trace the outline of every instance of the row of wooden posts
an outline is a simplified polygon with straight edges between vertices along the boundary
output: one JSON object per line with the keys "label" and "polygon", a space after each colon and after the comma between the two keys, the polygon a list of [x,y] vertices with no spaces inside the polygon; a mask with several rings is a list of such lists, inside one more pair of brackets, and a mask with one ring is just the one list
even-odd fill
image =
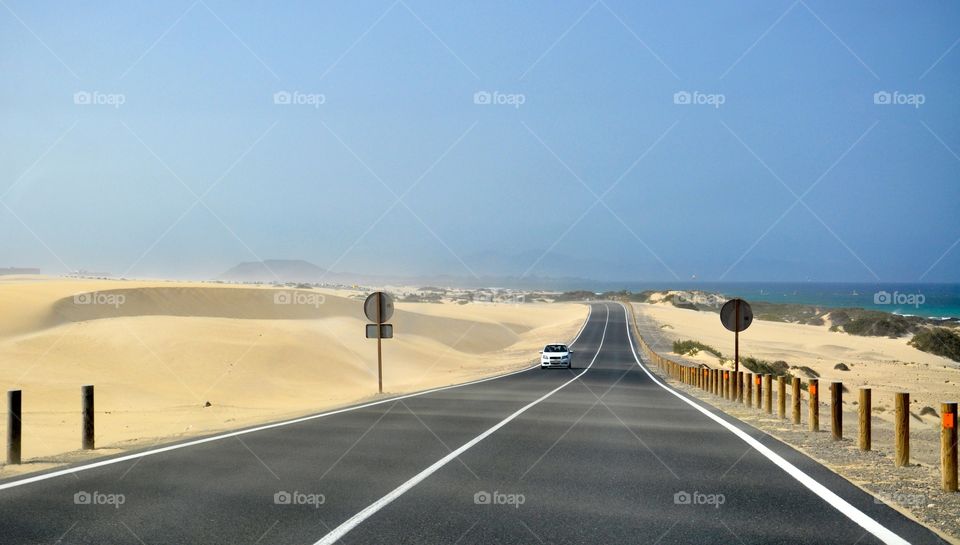
{"label": "row of wooden posts", "polygon": [[[7,464],[20,464],[22,452],[22,392],[18,390],[10,390],[7,397],[8,401],[7,436]],[[82,416],[81,431],[81,447],[85,450],[93,450],[95,446],[94,415],[94,385],[86,385],[81,387],[81,412]]]}
{"label": "row of wooden posts", "polygon": [[[725,399],[761,409],[772,415],[773,376],[740,371],[701,368],[685,365],[664,357],[650,348],[637,331],[636,337],[647,357],[671,378]],[[943,491],[958,492],[958,403],[941,403],[941,470]],[[899,391],[895,396],[895,465],[908,466],[910,457],[910,395]],[[859,388],[859,448],[864,451],[871,451],[871,388]],[[830,389],[831,428],[833,440],[843,439],[843,387],[841,382],[831,382]],[[808,426],[810,431],[819,432],[819,379],[809,379],[807,384],[808,398]],[[791,416],[793,424],[801,425],[801,378],[789,377],[792,397]],[[786,391],[788,377],[777,376],[777,412],[780,419],[786,419]]]}

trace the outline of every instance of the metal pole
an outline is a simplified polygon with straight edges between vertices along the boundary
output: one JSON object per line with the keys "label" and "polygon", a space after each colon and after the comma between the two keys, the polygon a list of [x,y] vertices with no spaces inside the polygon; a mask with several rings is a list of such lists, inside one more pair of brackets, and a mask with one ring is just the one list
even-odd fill
{"label": "metal pole", "polygon": [[383,393],[382,382],[382,321],[383,321],[381,308],[382,300],[382,293],[377,291],[376,304],[377,330],[377,344],[378,366],[378,387],[379,393]]}
{"label": "metal pole", "polygon": [[740,301],[738,298],[735,302],[735,368],[734,370],[735,372],[739,370],[739,338],[740,316]]}

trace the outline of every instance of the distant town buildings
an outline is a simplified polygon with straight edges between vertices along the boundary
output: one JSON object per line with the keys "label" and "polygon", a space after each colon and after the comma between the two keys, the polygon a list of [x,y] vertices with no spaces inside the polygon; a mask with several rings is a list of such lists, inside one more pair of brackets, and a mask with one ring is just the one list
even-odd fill
{"label": "distant town buildings", "polygon": [[39,268],[8,267],[5,268],[0,268],[0,276],[7,275],[38,275],[42,273]]}

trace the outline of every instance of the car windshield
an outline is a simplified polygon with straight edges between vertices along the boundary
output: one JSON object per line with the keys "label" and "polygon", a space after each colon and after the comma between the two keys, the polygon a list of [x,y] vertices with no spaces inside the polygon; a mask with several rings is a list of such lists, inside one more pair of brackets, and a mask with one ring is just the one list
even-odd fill
{"label": "car windshield", "polygon": [[567,347],[564,345],[547,345],[544,349],[544,353],[550,353],[567,352]]}

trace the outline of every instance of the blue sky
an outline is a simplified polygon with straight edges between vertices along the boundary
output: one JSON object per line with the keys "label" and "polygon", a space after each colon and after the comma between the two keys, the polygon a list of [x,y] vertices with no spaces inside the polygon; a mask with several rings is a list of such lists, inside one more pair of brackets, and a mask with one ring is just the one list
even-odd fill
{"label": "blue sky", "polygon": [[[960,7],[954,2],[738,2],[706,7],[698,2],[330,2],[32,2],[4,0],[0,6],[0,197],[0,266],[38,266],[50,274],[81,268],[131,276],[213,277],[240,261],[277,258],[304,259],[340,271],[403,274],[587,276],[607,280],[683,280],[960,281],[960,106]],[[276,92],[290,92],[294,104],[275,103]]]}

